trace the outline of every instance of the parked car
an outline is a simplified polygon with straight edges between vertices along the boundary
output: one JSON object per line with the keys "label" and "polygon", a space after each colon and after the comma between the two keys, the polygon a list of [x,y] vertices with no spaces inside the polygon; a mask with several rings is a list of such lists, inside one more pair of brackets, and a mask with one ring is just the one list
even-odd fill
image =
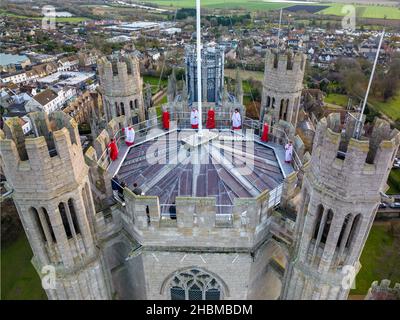
{"label": "parked car", "polygon": [[391,204],[390,207],[393,208],[400,208],[400,202],[395,202]]}
{"label": "parked car", "polygon": [[381,202],[379,206],[379,208],[383,209],[381,208],[387,208],[387,204],[382,202]]}

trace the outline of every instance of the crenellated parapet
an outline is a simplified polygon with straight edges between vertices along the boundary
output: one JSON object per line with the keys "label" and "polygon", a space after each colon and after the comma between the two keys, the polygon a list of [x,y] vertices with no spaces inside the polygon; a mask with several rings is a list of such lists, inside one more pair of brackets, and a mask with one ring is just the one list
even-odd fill
{"label": "crenellated parapet", "polygon": [[180,247],[231,247],[250,248],[263,239],[269,233],[265,231],[271,226],[271,210],[269,206],[269,191],[265,191],[255,198],[236,198],[233,205],[224,207],[217,205],[215,197],[176,197],[175,203],[171,205],[169,211],[174,213],[165,214],[157,196],[140,196],[136,195],[126,187],[124,193],[126,208],[122,209],[121,216],[125,230],[137,238],[142,245],[150,245]]}
{"label": "crenellated parapet", "polygon": [[[6,121],[4,127],[4,137],[0,139],[1,155],[6,175],[15,190],[28,196],[34,191],[44,197],[58,194],[69,185],[73,186],[81,181],[87,173],[87,167],[84,163],[77,124],[72,118],[62,112],[56,112],[49,115],[37,112],[28,114],[32,123],[34,135],[30,136],[24,136],[21,128],[17,123],[17,118],[13,118]],[[32,186],[36,187],[32,191]]]}
{"label": "crenellated parapet", "polygon": [[267,51],[265,61],[265,70],[266,70],[264,78],[265,83],[270,89],[274,89],[278,91],[284,91],[293,92],[304,89],[303,88],[302,82],[304,74],[306,60],[306,56],[302,53],[289,51],[281,52],[272,49]]}
{"label": "crenellated parapet", "polygon": [[344,128],[341,126],[339,114],[332,114],[321,120],[318,124],[314,141],[311,171],[313,178],[319,177],[319,185],[328,189],[334,189],[345,197],[349,198],[354,196],[363,197],[367,195],[378,197],[379,191],[383,191],[388,177],[390,165],[393,161],[400,143],[400,134],[398,130],[391,130],[389,123],[381,119],[376,120],[370,137],[363,136],[359,139],[352,138],[352,133],[354,133],[354,121],[348,121]]}
{"label": "crenellated parapet", "polygon": [[299,52],[287,51],[283,52],[276,50],[268,50],[266,54],[261,107],[260,121],[272,124],[280,120],[284,120],[292,123],[296,127],[298,121],[301,96],[303,88],[303,82],[306,60],[305,54]]}
{"label": "crenellated parapet", "polygon": [[[0,134],[0,153],[6,178],[13,191],[12,196],[34,255],[32,262],[41,278],[48,272],[42,272],[42,267],[55,268],[56,276],[54,288],[45,288],[49,299],[106,299],[111,295],[104,272],[104,266],[96,242],[94,226],[95,210],[88,173],[89,169],[84,160],[77,124],[72,118],[60,110],[49,115],[43,112],[29,113],[34,133],[29,136],[24,136],[16,117],[5,121],[3,134]],[[97,280],[87,281],[90,274]],[[82,290],[75,290],[81,286]]]}
{"label": "crenellated parapet", "polygon": [[129,96],[136,90],[142,89],[135,84],[141,83],[139,60],[136,56],[132,55],[116,55],[118,56],[103,57],[98,60],[98,70],[100,78],[101,89],[103,94],[113,96]]}
{"label": "crenellated parapet", "polygon": [[131,54],[120,54],[111,55],[107,57],[103,57],[98,60],[98,72],[100,83],[99,89],[103,98],[103,105],[107,121],[120,116],[126,116],[127,123],[132,124],[140,122],[145,120],[145,112],[143,96],[143,82],[140,73],[139,61],[137,57]]}
{"label": "crenellated parapet", "polygon": [[374,281],[371,285],[371,286],[365,298],[365,300],[400,300],[400,283],[396,283],[393,287],[390,286],[391,282],[390,280],[385,279],[383,279],[380,284],[378,281]]}
{"label": "crenellated parapet", "polygon": [[311,160],[306,162],[303,168],[305,172],[298,206],[292,258],[286,272],[284,289],[282,295],[283,299],[320,299],[324,300],[347,299],[351,287],[342,285],[346,279],[346,269],[356,275],[361,267],[359,259],[375,217],[381,198],[380,192],[383,192],[395,156],[400,144],[400,133],[396,130],[391,130],[386,120],[376,119],[372,131],[366,130],[361,137],[355,135],[356,118],[349,116],[343,125],[339,114],[332,114],[320,120],[316,129]]}

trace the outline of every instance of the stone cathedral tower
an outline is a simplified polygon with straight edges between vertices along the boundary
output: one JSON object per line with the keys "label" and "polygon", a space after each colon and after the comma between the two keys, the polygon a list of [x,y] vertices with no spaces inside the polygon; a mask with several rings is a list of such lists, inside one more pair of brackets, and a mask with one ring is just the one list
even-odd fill
{"label": "stone cathedral tower", "polygon": [[282,120],[290,122],[296,128],[302,92],[303,88],[303,82],[306,60],[306,56],[302,53],[295,53],[288,51],[283,53],[275,50],[268,50],[266,55],[261,108],[260,121],[263,122],[273,123]]}
{"label": "stone cathedral tower", "polygon": [[98,60],[98,69],[100,84],[100,92],[102,93],[104,110],[107,122],[111,121],[113,118],[125,115],[128,124],[134,124],[145,120],[145,113],[142,86],[143,86],[140,74],[139,60],[136,56],[129,54],[120,54],[107,57],[103,57]]}
{"label": "stone cathedral tower", "polygon": [[0,141],[2,166],[13,191],[13,198],[34,255],[32,262],[41,277],[53,268],[55,279],[54,285],[45,290],[49,299],[111,299],[107,273],[103,257],[98,248],[94,227],[95,211],[88,174],[88,168],[85,164],[76,122],[63,112],[57,112],[48,117],[45,113],[33,113],[29,114],[33,127],[34,136],[24,136],[17,117],[6,121],[4,131],[0,131]]}
{"label": "stone cathedral tower", "polygon": [[345,133],[341,132],[340,118],[338,114],[332,114],[326,118],[322,119],[318,125],[311,159],[306,168],[301,193],[301,201],[298,210],[291,257],[285,276],[284,287],[281,299],[346,299],[351,286],[350,272],[357,273],[360,268],[359,258],[375,217],[380,200],[380,192],[384,191],[391,166],[400,143],[400,133],[396,130],[391,130],[389,124],[383,120],[377,118],[371,136],[358,139],[351,138],[354,128],[354,123],[348,122]]}

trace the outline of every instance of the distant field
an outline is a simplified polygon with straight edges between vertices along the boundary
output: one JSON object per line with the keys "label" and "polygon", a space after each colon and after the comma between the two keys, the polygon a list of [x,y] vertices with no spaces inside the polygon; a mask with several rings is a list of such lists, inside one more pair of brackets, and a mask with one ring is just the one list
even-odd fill
{"label": "distant field", "polygon": [[[90,20],[89,18],[81,17],[58,17],[57,19],[56,17],[56,22],[63,23],[79,23],[86,20]],[[22,19],[27,19],[40,20],[44,18],[42,17],[33,17],[18,15],[11,13],[4,11],[6,10],[0,9],[0,17],[3,16],[7,16]]]}
{"label": "distant field", "polygon": [[[341,3],[305,4],[297,5],[292,3],[278,2],[272,2],[257,0],[201,0],[201,6],[206,8],[235,9],[240,8],[254,11],[257,10],[276,10],[282,8],[290,8],[289,11],[297,11],[302,10],[318,14],[343,16],[347,13],[342,13],[342,9],[345,4]],[[375,18],[400,19],[400,9],[395,7],[387,6],[379,6],[366,4],[356,5],[356,13],[358,17],[367,18]],[[195,6],[195,0],[141,0],[144,2],[156,4],[163,7],[194,8]]]}
{"label": "distant field", "polygon": [[[379,18],[396,19],[400,19],[400,9],[395,7],[386,7],[371,5],[365,5],[361,6],[357,5],[356,8],[356,16],[363,18]],[[330,15],[334,15],[343,16],[347,14],[342,12],[343,4],[333,4],[328,8],[321,11],[320,14]]]}
{"label": "distant field", "polygon": [[329,5],[309,5],[303,4],[301,5],[296,5],[286,8],[286,10],[293,12],[305,11],[309,13],[316,13],[318,12],[326,9],[329,8]]}
{"label": "distant field", "polygon": [[[276,2],[253,1],[243,0],[201,0],[201,7],[212,8],[232,8],[230,9],[240,8],[254,10],[271,10],[283,8],[287,7],[292,6],[292,4]],[[157,4],[164,7],[193,8],[195,7],[195,0],[141,0],[145,2]]]}

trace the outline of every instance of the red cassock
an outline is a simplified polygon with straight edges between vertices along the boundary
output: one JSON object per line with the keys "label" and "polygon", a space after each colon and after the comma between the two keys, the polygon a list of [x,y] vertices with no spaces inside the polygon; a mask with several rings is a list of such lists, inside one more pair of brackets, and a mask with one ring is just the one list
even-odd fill
{"label": "red cassock", "polygon": [[215,127],[215,111],[213,110],[209,110],[207,116],[206,128],[209,129],[214,129]]}
{"label": "red cassock", "polygon": [[168,111],[164,111],[162,115],[163,128],[165,129],[169,129],[169,113]]}
{"label": "red cassock", "polygon": [[269,127],[267,123],[265,123],[263,127],[263,131],[261,139],[262,141],[266,142],[268,141]]}
{"label": "red cassock", "polygon": [[118,157],[118,148],[115,142],[110,142],[108,146],[108,147],[110,150],[110,157],[112,161],[115,161]]}

